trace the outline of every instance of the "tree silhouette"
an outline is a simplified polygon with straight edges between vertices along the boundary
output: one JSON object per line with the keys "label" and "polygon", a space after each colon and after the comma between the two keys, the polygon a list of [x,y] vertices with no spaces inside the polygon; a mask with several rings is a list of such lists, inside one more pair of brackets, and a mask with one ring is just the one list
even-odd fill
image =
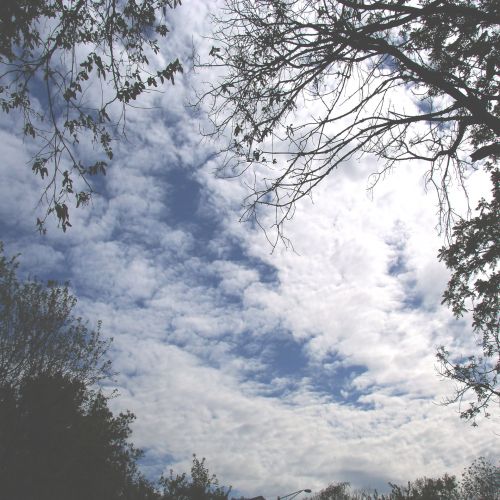
{"label": "tree silhouette", "polygon": [[488,415],[487,410],[489,405],[500,406],[500,327],[499,322],[500,300],[500,272],[497,267],[500,256],[500,171],[492,168],[491,177],[494,188],[491,203],[482,198],[477,208],[478,215],[468,220],[463,220],[457,223],[453,231],[454,240],[448,248],[442,248],[439,255],[452,273],[443,301],[450,306],[456,318],[471,310],[473,319],[472,325],[479,353],[466,356],[451,355],[443,345],[439,350],[437,356],[441,366],[441,374],[457,382],[457,388],[454,396],[449,399],[448,403],[461,402],[466,395],[472,392],[475,396],[474,400],[469,400],[464,408],[460,410],[461,417],[470,420],[475,424],[475,417],[482,412]]}
{"label": "tree silhouette", "polygon": [[3,496],[12,500],[85,500],[152,499],[157,498],[153,487],[138,473],[136,463],[140,453],[128,440],[131,432],[130,425],[135,416],[128,412],[113,416],[107,405],[108,399],[100,392],[91,391],[83,382],[60,374],[40,374],[35,377],[24,378],[18,387],[3,383],[0,388],[0,481]]}

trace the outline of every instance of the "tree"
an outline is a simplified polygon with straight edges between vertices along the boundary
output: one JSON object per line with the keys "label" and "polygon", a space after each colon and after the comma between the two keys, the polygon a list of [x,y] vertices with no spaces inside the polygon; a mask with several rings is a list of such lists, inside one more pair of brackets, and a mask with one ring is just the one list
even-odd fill
{"label": "tree", "polygon": [[174,475],[172,469],[168,477],[163,476],[160,480],[160,484],[163,489],[163,494],[160,500],[228,500],[231,489],[231,487],[227,488],[220,486],[216,475],[210,475],[205,463],[205,458],[199,460],[194,454],[191,470],[191,478],[188,478],[184,472],[182,475]]}
{"label": "tree", "polygon": [[482,456],[471,464],[462,475],[461,489],[463,498],[470,500],[480,499],[483,500],[500,500],[500,467],[494,465]]}
{"label": "tree", "polygon": [[[465,179],[471,171],[481,165],[493,172],[494,191],[498,191],[497,159],[500,154],[500,56],[500,5],[493,0],[227,0],[222,15],[214,18],[216,25],[209,67],[224,67],[224,75],[199,98],[209,109],[214,136],[227,138],[222,175],[238,175],[252,170],[251,193],[245,201],[243,219],[254,219],[259,223],[261,206],[274,208],[277,237],[283,238],[283,224],[293,215],[296,202],[311,194],[319,183],[347,162],[368,153],[377,156],[383,166],[371,176],[371,187],[395,165],[416,160],[428,165],[424,180],[437,191],[440,210],[440,226],[450,238],[449,248],[441,251],[440,256],[454,274],[443,299],[456,313],[463,310],[459,304],[472,299],[475,322],[472,329],[485,333],[475,318],[485,316],[480,304],[494,305],[498,290],[492,282],[477,281],[478,287],[462,287],[484,266],[480,248],[491,247],[490,236],[498,234],[498,205],[480,205],[481,216],[469,221],[458,216],[452,203],[450,185],[455,182],[467,193]],[[443,374],[480,398],[470,413],[461,413],[466,418],[475,417],[477,408],[485,409],[495,394],[499,367],[494,361],[485,369],[470,365],[465,372],[448,364],[448,354],[442,350],[438,353],[444,364]],[[495,335],[488,334],[484,354],[495,359],[499,354],[498,329]],[[474,235],[476,249],[466,248],[462,230]],[[495,276],[497,253],[488,255],[491,276]],[[483,393],[481,374],[489,370],[489,388]],[[472,262],[471,272],[462,270],[465,262]],[[498,316],[487,325],[498,326]]]}
{"label": "tree", "polygon": [[391,487],[391,492],[389,496],[391,500],[453,500],[459,500],[460,496],[457,482],[455,477],[446,474],[441,478],[436,479],[428,478],[420,478],[413,482],[408,482],[407,488],[395,484],[389,483]]}
{"label": "tree", "polygon": [[[246,217],[256,217],[259,204],[277,208],[276,226],[280,231],[286,218],[292,215],[295,202],[312,193],[315,186],[345,161],[368,152],[377,156],[386,164],[374,179],[398,163],[414,160],[428,162],[427,182],[437,187],[446,224],[454,214],[448,197],[448,186],[454,174],[461,183],[470,162],[500,153],[500,144],[495,141],[500,131],[498,58],[500,10],[494,0],[420,0],[416,2],[405,0],[226,0],[223,16],[215,18],[216,28],[211,66],[223,66],[226,71],[221,81],[208,90],[203,99],[208,102],[216,134],[228,133],[231,138],[226,150],[232,154],[226,165],[241,171],[250,168],[256,170],[256,182],[246,207]],[[294,113],[300,104],[310,111],[306,119],[297,118]],[[259,175],[259,170],[270,171],[271,177]],[[404,106],[401,100],[402,94],[410,98]]]}
{"label": "tree", "polygon": [[114,416],[108,407],[108,399],[96,384],[111,375],[111,363],[106,357],[111,340],[102,340],[99,323],[97,330],[90,330],[84,321],[72,313],[77,299],[71,295],[67,286],[61,287],[52,282],[47,287],[35,280],[19,281],[17,277],[17,259],[5,257],[0,241],[0,482],[3,496],[13,500],[86,500],[90,498],[98,500],[128,499],[133,500],[158,500],[156,489],[138,473],[136,462],[141,454],[128,440],[131,433],[130,425],[135,417],[130,411]]}
{"label": "tree", "polygon": [[[160,51],[159,39],[167,36],[166,11],[180,4],[179,0],[5,0],[0,7],[0,105],[4,112],[18,111],[22,117],[22,133],[36,142],[38,149],[32,160],[32,171],[45,181],[40,203],[45,202],[47,206],[46,212],[36,220],[39,230],[44,232],[47,215],[54,214],[64,232],[70,226],[68,200],[73,199],[77,207],[88,204],[93,193],[91,177],[97,174],[106,174],[107,162],[113,158],[112,141],[124,124],[126,107],[147,91],[158,88],[166,81],[174,82],[174,75],[183,70],[178,59],[159,69],[154,69],[148,60]],[[100,147],[105,155],[94,159],[80,157],[80,141],[89,142]],[[98,97],[91,97],[96,84]]]}
{"label": "tree", "polygon": [[351,491],[349,483],[345,482],[333,483],[311,497],[311,500],[499,500],[500,469],[482,457],[473,462],[463,473],[461,482],[457,481],[455,476],[447,474],[437,478],[422,477],[412,481],[408,481],[405,486],[389,482],[392,491],[386,494],[379,494],[376,490],[372,491]]}
{"label": "tree", "polygon": [[311,500],[352,500],[353,496],[350,491],[350,484],[347,482],[341,482],[339,483],[333,483],[329,485],[318,493],[313,496]]}
{"label": "tree", "polygon": [[463,358],[454,359],[443,345],[437,354],[442,374],[458,383],[456,393],[448,402],[461,402],[468,392],[475,394],[475,400],[469,401],[465,409],[461,409],[461,417],[475,422],[475,417],[483,411],[486,415],[489,404],[500,405],[500,353],[499,322],[500,300],[499,296],[500,284],[500,273],[498,266],[500,255],[500,172],[498,168],[491,170],[492,183],[494,187],[492,201],[481,200],[477,208],[479,214],[469,220],[463,220],[457,223],[453,231],[453,242],[449,247],[441,249],[439,256],[453,272],[442,302],[449,305],[457,318],[472,310],[472,326],[481,355],[473,355]]}
{"label": "tree", "polygon": [[133,414],[126,412],[114,417],[107,405],[108,399],[100,392],[92,392],[82,381],[60,374],[42,374],[25,377],[18,388],[4,382],[0,386],[0,481],[3,497],[13,500],[117,500],[121,499],[140,500],[159,500],[155,489],[138,473],[136,462],[141,453],[128,442]]}
{"label": "tree", "polygon": [[51,375],[57,373],[74,378],[89,386],[111,375],[111,362],[105,358],[111,340],[102,340],[99,323],[95,330],[90,329],[84,321],[72,313],[77,299],[72,296],[67,286],[62,287],[52,282],[46,286],[35,280],[19,281],[16,275],[17,269],[16,258],[7,258],[3,253],[3,247],[0,241],[0,383],[17,384],[24,378],[37,376],[39,374]]}

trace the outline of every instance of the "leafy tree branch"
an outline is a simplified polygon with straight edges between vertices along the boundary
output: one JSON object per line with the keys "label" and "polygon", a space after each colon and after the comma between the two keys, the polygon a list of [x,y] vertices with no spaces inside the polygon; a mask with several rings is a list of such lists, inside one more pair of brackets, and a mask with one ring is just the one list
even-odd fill
{"label": "leafy tree branch", "polygon": [[[124,128],[126,108],[146,92],[160,88],[166,82],[174,83],[175,74],[183,72],[178,58],[161,68],[155,68],[149,60],[160,52],[160,40],[168,35],[167,11],[180,5],[180,0],[5,0],[0,8],[0,106],[4,113],[19,112],[22,117],[22,134],[33,141],[38,149],[32,160],[32,171],[44,181],[40,204],[46,206],[46,210],[37,220],[38,229],[44,233],[46,218],[53,214],[64,232],[70,227],[70,201],[78,207],[89,204],[94,193],[91,178],[96,175],[104,175],[109,163],[113,158],[113,142]],[[81,158],[79,142],[89,142],[103,152],[97,160]]]}

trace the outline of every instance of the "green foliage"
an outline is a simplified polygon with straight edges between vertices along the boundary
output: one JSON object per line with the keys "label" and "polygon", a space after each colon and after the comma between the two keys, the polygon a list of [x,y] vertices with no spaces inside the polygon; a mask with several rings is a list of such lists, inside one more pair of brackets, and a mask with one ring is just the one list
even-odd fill
{"label": "green foliage", "polygon": [[17,258],[6,258],[0,245],[0,497],[12,500],[122,500],[159,500],[155,488],[138,473],[136,462],[141,454],[128,440],[131,434],[130,425],[134,418],[130,411],[114,416],[108,407],[109,398],[95,388],[97,382],[111,375],[111,363],[105,356],[110,343],[101,339],[100,328],[91,331],[81,318],[75,317],[72,311],[77,302],[66,286],[62,287],[50,282],[46,287],[37,281],[29,280],[21,282],[17,279]]}
{"label": "green foliage", "polygon": [[473,328],[479,332],[498,332],[498,312],[500,308],[498,293],[500,286],[500,275],[497,268],[500,257],[500,249],[498,245],[500,238],[500,227],[498,223],[500,218],[500,170],[496,168],[491,170],[492,192],[492,200],[488,203],[483,197],[476,208],[478,215],[470,220],[462,220],[455,225],[453,232],[453,243],[447,248],[442,248],[438,257],[454,272],[444,296],[443,302],[449,305],[456,316],[459,317],[469,310],[465,303],[471,302],[473,306]]}
{"label": "green foliage", "polygon": [[72,313],[76,300],[67,287],[50,283],[46,286],[35,280],[18,281],[16,258],[6,258],[0,241],[0,497],[14,500],[227,500],[231,489],[220,486],[215,475],[210,475],[203,460],[194,457],[190,479],[186,474],[160,478],[162,493],[138,472],[137,461],[141,454],[129,441],[134,414],[127,412],[114,416],[108,406],[109,398],[96,388],[96,383],[111,375],[111,363],[105,357],[110,341],[101,340],[100,329],[90,331],[86,324]]}
{"label": "green foliage", "polygon": [[392,489],[387,500],[500,500],[500,468],[495,466],[483,457],[473,461],[473,462],[462,475],[462,481],[458,482],[454,476],[450,476],[446,474],[440,478],[435,479],[427,478],[420,478],[412,482],[408,482],[408,486],[400,486],[395,484],[389,483]]}
{"label": "green foliage", "polygon": [[191,478],[187,477],[185,473],[181,475],[174,475],[173,470],[168,477],[163,476],[160,480],[160,484],[163,490],[162,500],[228,500],[231,489],[231,487],[227,488],[220,486],[216,475],[210,475],[205,463],[205,457],[200,460],[194,454],[191,470]]}
{"label": "green foliage", "polygon": [[[41,200],[48,204],[46,215],[36,220],[40,231],[45,231],[44,223],[49,214],[55,214],[63,231],[70,227],[68,200],[73,199],[77,207],[89,203],[93,192],[89,178],[97,173],[106,174],[107,162],[113,159],[112,142],[125,115],[125,108],[143,93],[161,86],[166,81],[174,82],[174,75],[183,71],[178,59],[159,69],[152,69],[149,59],[160,51],[159,40],[167,36],[169,31],[165,19],[167,8],[175,8],[181,0],[4,0],[0,9],[0,106],[5,114],[17,110],[23,118],[22,133],[37,143],[38,151],[33,158],[32,171],[46,183]],[[81,161],[78,152],[78,144],[89,139],[102,150],[104,157],[88,164]],[[91,98],[93,84],[97,86],[98,100]],[[120,119],[111,119],[115,115],[121,113]]]}
{"label": "green foliage", "polygon": [[77,300],[70,292],[67,286],[59,286],[52,282],[46,286],[35,280],[19,281],[16,275],[17,269],[16,258],[8,258],[3,253],[3,247],[0,241],[0,383],[16,384],[25,377],[33,377],[43,373],[47,375],[58,373],[75,378],[86,384],[92,384],[110,375],[111,371],[110,362],[105,357],[110,341],[101,339],[100,322],[95,330],[91,330],[81,318],[74,316],[73,311]]}
{"label": "green foliage", "polygon": [[131,431],[130,424],[135,417],[128,412],[113,416],[107,405],[108,400],[102,393],[90,391],[82,381],[55,373],[23,378],[18,388],[3,382],[0,386],[0,481],[3,499],[16,500],[116,500],[126,498],[132,500],[150,500],[157,499],[154,489],[137,471],[136,461],[141,453],[128,442]]}
{"label": "green foliage", "polygon": [[335,483],[332,483],[319,492],[308,498],[311,500],[392,500],[391,495],[380,495],[377,491],[359,490],[353,490],[348,482],[339,482]]}
{"label": "green foliage", "polygon": [[490,403],[500,405],[500,389],[499,385],[500,365],[499,313],[500,309],[500,272],[498,268],[500,256],[500,169],[490,167],[493,186],[492,200],[489,202],[482,198],[477,207],[478,215],[468,220],[463,220],[457,223],[453,231],[453,240],[449,247],[440,249],[439,257],[453,273],[444,294],[443,303],[448,304],[457,318],[472,310],[472,326],[478,345],[482,352],[481,356],[472,355],[464,359],[453,359],[445,348],[441,347],[437,354],[442,373],[459,384],[455,396],[451,401],[460,401],[469,391],[475,395],[475,400],[468,403],[467,408],[461,411],[461,418],[473,420],[482,411],[487,415],[486,409]]}

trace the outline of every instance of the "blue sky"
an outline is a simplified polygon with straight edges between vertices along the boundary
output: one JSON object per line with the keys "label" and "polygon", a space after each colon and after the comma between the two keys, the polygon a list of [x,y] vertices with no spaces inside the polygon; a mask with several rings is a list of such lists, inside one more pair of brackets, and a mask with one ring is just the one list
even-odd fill
{"label": "blue sky", "polygon": [[[154,109],[128,110],[127,138],[114,146],[115,159],[91,207],[72,211],[72,228],[65,234],[51,226],[44,238],[34,231],[40,185],[26,165],[33,147],[15,132],[15,116],[0,116],[1,179],[0,192],[0,235],[9,254],[20,252],[24,273],[71,282],[81,314],[94,324],[101,318],[104,333],[115,338],[112,353],[120,396],[112,402],[116,410],[127,408],[136,413],[133,442],[146,451],[145,470],[152,475],[172,468],[177,472],[189,471],[192,453],[207,457],[208,468],[243,495],[272,497],[303,488],[319,489],[334,481],[350,481],[354,486],[383,488],[387,481],[400,481],[450,472],[459,474],[477,455],[493,458],[498,445],[498,416],[474,429],[458,418],[457,409],[436,404],[452,390],[452,385],[439,379],[435,367],[434,348],[442,343],[466,353],[473,346],[467,320],[456,322],[439,301],[449,275],[435,257],[443,241],[434,228],[437,222],[435,199],[422,185],[423,166],[416,163],[392,172],[371,194],[366,191],[368,176],[379,167],[373,157],[350,163],[318,187],[313,202],[305,199],[285,229],[296,251],[278,244],[274,251],[260,229],[239,222],[242,200],[248,193],[244,178],[225,180],[213,175],[221,161],[214,153],[218,145],[199,137],[205,117],[184,107],[193,90],[211,75],[185,73],[175,86],[145,97],[141,105]],[[209,32],[206,2],[190,0],[172,14],[172,31],[164,59],[180,56],[187,65],[192,41],[207,54],[211,44],[200,36]],[[484,180],[477,174],[470,179],[471,199],[480,195]],[[272,225],[271,215],[263,214],[263,224]]]}

